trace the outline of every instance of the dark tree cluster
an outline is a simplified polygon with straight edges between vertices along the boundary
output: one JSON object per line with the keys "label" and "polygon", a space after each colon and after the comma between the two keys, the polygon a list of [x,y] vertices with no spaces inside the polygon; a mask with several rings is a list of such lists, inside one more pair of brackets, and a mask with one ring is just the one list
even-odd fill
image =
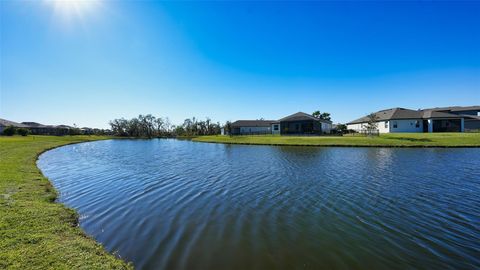
{"label": "dark tree cluster", "polygon": [[16,134],[23,136],[27,136],[30,132],[28,129],[24,128],[17,128],[13,126],[8,126],[10,127],[6,127],[3,131],[3,135],[8,136],[12,136]]}
{"label": "dark tree cluster", "polygon": [[113,135],[129,137],[143,137],[147,138],[158,137],[194,136],[205,135],[213,135],[220,134],[221,130],[221,126],[219,122],[215,123],[208,118],[205,120],[199,120],[194,117],[190,119],[185,119],[182,125],[172,125],[168,117],[163,118],[161,117],[158,118],[150,114],[146,115],[140,115],[136,118],[128,119],[121,118],[110,121],[111,130]]}
{"label": "dark tree cluster", "polygon": [[315,118],[331,121],[331,118],[330,113],[326,112],[322,113],[318,110],[314,112],[313,111],[312,116],[314,116]]}

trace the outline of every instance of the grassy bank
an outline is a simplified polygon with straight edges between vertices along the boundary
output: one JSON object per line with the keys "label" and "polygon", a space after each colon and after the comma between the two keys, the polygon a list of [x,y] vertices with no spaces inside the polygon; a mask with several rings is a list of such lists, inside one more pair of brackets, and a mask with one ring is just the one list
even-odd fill
{"label": "grassy bank", "polygon": [[48,180],[44,177],[36,166],[36,160],[38,155],[45,150],[67,144],[104,139],[108,137],[86,136],[67,136],[63,137],[43,136],[38,136],[16,137],[0,137],[0,269],[112,269],[124,269],[133,267],[114,256],[106,252],[102,246],[84,234],[82,230],[77,226],[78,218],[76,213],[61,204],[55,203],[56,193]]}
{"label": "grassy bank", "polygon": [[377,137],[345,136],[277,136],[272,135],[260,136],[203,136],[192,139],[193,141],[218,143],[237,144],[279,145],[312,146],[347,146],[370,147],[480,147],[480,133],[399,133],[395,134],[383,134]]}

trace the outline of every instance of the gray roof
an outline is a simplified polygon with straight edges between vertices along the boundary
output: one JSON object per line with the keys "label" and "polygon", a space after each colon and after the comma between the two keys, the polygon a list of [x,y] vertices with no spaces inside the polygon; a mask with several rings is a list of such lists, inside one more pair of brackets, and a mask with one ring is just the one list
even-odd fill
{"label": "gray roof", "polygon": [[27,126],[23,124],[11,121],[5,119],[1,119],[0,117],[0,126],[2,126],[6,127],[11,126],[21,128],[26,128]]}
{"label": "gray roof", "polygon": [[73,127],[66,125],[58,125],[53,127],[58,128],[69,129],[73,129]]}
{"label": "gray roof", "polygon": [[297,112],[297,113],[290,115],[279,120],[280,122],[287,121],[298,121],[313,120],[322,122],[327,123],[331,123],[333,122],[324,119],[320,119],[312,116],[312,115],[302,112]]}
{"label": "gray roof", "polygon": [[46,125],[36,122],[23,122],[21,123],[25,125],[29,128],[34,129],[44,129],[49,128],[47,129],[65,128],[69,126],[59,125],[61,126],[51,125]]}
{"label": "gray roof", "polygon": [[475,105],[473,106],[458,106],[442,107],[438,107],[426,109],[425,110],[444,111],[460,112],[465,111],[480,111],[480,105]]}
{"label": "gray roof", "polygon": [[[390,109],[383,110],[375,113],[379,121],[393,120],[410,119],[420,119],[441,118],[463,118],[464,116],[431,110],[413,110],[402,108],[392,108]],[[369,118],[365,116],[348,123],[349,124],[363,123],[368,122]]]}
{"label": "gray roof", "polygon": [[464,116],[466,117],[464,118],[470,118],[468,119],[464,119],[467,120],[480,120],[480,116],[465,115],[461,115]]}
{"label": "gray roof", "polygon": [[23,122],[21,123],[31,128],[47,128],[48,126],[35,122]]}
{"label": "gray roof", "polygon": [[427,119],[430,118],[460,118],[465,116],[460,116],[456,114],[452,114],[450,113],[437,111],[431,110],[422,110],[423,114],[423,118]]}
{"label": "gray roof", "polygon": [[272,125],[273,124],[278,123],[278,121],[272,120],[238,120],[232,123],[232,127],[268,127]]}
{"label": "gray roof", "polygon": [[66,125],[56,125],[58,126],[52,125],[45,125],[35,122],[25,122],[19,123],[3,119],[0,119],[0,126],[12,126],[20,128],[54,128],[52,129],[58,128],[69,129],[73,128],[73,127]]}

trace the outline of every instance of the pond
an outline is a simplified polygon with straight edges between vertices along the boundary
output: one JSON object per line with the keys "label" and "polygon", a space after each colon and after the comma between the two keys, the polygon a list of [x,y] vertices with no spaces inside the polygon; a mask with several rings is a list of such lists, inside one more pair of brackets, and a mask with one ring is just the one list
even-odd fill
{"label": "pond", "polygon": [[38,165],[60,193],[59,201],[79,211],[81,227],[110,251],[133,263],[137,269],[389,269],[421,268],[438,269],[453,268],[471,269],[480,267],[480,149],[426,149],[283,147],[210,144],[170,139],[148,140],[108,140],[66,146],[49,151],[40,156]]}

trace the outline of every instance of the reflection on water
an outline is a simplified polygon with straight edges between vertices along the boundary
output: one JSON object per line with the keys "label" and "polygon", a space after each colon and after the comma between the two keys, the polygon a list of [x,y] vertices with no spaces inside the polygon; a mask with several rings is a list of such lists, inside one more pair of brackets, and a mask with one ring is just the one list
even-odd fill
{"label": "reflection on water", "polygon": [[60,192],[60,201],[78,210],[81,216],[80,225],[108,249],[133,262],[137,268],[150,269],[349,269],[462,268],[480,268],[480,149],[413,149],[281,147],[207,144],[173,140],[112,140],[67,146],[47,152],[40,157],[39,166]]}

